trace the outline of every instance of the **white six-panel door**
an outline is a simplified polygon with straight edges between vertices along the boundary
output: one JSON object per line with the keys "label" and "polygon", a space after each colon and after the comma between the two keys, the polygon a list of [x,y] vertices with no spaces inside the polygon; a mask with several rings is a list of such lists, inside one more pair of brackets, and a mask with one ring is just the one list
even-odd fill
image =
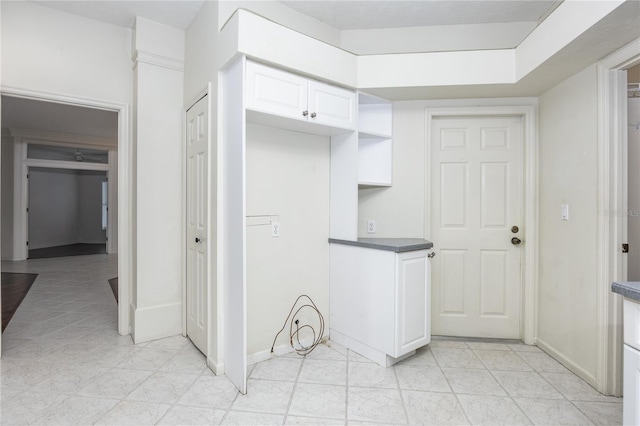
{"label": "white six-panel door", "polygon": [[430,140],[431,238],[438,253],[432,264],[433,291],[432,306],[432,334],[437,335],[506,338],[519,338],[521,313],[521,246],[513,237],[520,239],[524,234],[522,228],[522,126],[520,117],[482,117],[478,118],[436,118],[432,121]]}
{"label": "white six-panel door", "polygon": [[208,181],[208,165],[207,161],[208,139],[208,102],[206,96],[187,111],[187,246],[187,274],[186,296],[187,334],[200,351],[207,355],[208,323],[207,319],[208,299],[207,283],[208,263],[208,250],[207,231],[208,209],[207,199]]}

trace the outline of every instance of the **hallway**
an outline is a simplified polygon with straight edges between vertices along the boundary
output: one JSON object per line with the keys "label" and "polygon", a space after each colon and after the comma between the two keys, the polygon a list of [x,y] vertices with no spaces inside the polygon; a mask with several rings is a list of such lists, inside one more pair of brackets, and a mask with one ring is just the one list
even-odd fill
{"label": "hallway", "polygon": [[23,425],[100,425],[255,424],[511,424],[552,424],[609,425],[622,423],[622,399],[603,396],[536,347],[513,342],[488,343],[475,341],[435,340],[412,357],[391,368],[384,369],[355,353],[334,344],[320,346],[305,358],[292,354],[272,359],[249,367],[249,393],[241,396],[225,376],[214,376],[205,364],[205,357],[182,335],[133,346],[130,336],[119,336],[116,331],[116,303],[107,281],[117,274],[117,257],[108,255],[96,255],[2,263],[2,271],[39,273],[38,277],[2,337],[3,356],[0,360],[0,424]]}

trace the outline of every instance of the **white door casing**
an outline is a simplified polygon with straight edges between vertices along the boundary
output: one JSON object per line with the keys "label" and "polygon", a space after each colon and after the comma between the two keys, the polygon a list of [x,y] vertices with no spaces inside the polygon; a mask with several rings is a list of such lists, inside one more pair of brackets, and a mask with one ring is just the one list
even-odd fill
{"label": "white door casing", "polygon": [[209,130],[208,125],[208,100],[206,95],[187,111],[186,142],[187,165],[186,163],[187,181],[186,195],[187,199],[187,224],[186,241],[187,253],[186,276],[186,327],[187,335],[203,354],[207,355],[208,347],[208,264],[209,242],[207,237],[208,225],[208,159],[207,155]]}
{"label": "white door casing", "polygon": [[[522,295],[521,246],[512,243],[512,238],[523,239],[522,190],[523,175],[522,146],[523,137],[521,117],[495,117],[451,118],[444,117],[434,119],[431,124],[431,237],[438,252],[433,261],[433,299],[432,306],[433,334],[440,335],[498,338],[521,338],[521,299]],[[512,232],[513,225],[519,228],[517,232]]]}

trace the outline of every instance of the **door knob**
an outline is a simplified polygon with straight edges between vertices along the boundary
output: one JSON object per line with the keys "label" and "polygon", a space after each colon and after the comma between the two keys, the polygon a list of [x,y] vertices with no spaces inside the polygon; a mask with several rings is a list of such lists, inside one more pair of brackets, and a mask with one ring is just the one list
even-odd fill
{"label": "door knob", "polygon": [[302,112],[302,115],[305,117],[309,116],[308,115],[308,111],[306,110]]}
{"label": "door knob", "polygon": [[196,236],[195,241],[196,243],[200,243],[201,241],[201,239],[197,237]]}
{"label": "door knob", "polygon": [[311,114],[311,118],[316,118],[317,114],[314,112],[312,113]]}
{"label": "door knob", "polygon": [[435,257],[436,253],[434,252],[432,252],[428,254],[427,257],[431,259],[431,258]]}
{"label": "door knob", "polygon": [[511,239],[511,243],[514,245],[518,245],[522,243],[522,242],[518,237],[514,237]]}

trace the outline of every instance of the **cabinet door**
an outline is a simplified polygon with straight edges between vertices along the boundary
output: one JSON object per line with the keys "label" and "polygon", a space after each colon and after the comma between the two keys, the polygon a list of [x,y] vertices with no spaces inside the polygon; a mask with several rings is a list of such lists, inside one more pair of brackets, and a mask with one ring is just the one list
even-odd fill
{"label": "cabinet door", "polygon": [[624,344],[623,367],[624,371],[623,378],[624,376],[623,392],[624,396],[623,407],[623,425],[640,425],[640,352]]}
{"label": "cabinet door", "polygon": [[640,303],[624,298],[623,302],[624,328],[623,326],[624,339],[624,343],[640,351]]}
{"label": "cabinet door", "polygon": [[303,121],[307,121],[307,116],[302,113],[307,110],[308,80],[290,73],[278,70],[248,61],[246,72],[246,108],[248,109]]}
{"label": "cabinet door", "polygon": [[398,357],[407,353],[430,342],[430,268],[426,250],[417,251],[398,254],[396,262],[396,337],[394,357]]}
{"label": "cabinet door", "polygon": [[309,93],[308,97],[309,101],[309,121],[333,127],[353,130],[355,129],[356,115],[356,94],[352,91],[311,80],[309,83]]}

